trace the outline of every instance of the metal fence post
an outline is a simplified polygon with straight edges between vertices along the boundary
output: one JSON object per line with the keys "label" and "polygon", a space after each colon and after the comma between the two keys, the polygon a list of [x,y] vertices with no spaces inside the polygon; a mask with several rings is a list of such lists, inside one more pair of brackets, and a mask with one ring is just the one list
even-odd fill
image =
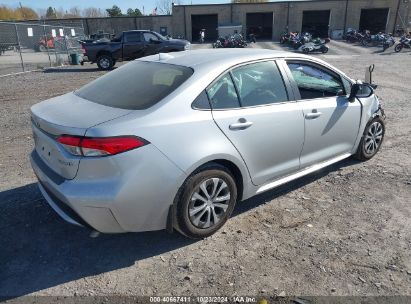
{"label": "metal fence post", "polygon": [[43,29],[44,38],[46,45],[47,52],[48,56],[49,64],[50,68],[52,66],[52,62],[51,61],[49,49],[48,45],[47,36],[45,28],[45,22],[44,20]]}
{"label": "metal fence post", "polygon": [[[56,59],[56,66],[59,66],[59,57],[57,53],[57,49],[55,43],[54,44],[54,52]],[[53,30],[51,26],[50,25],[51,30]],[[54,36],[53,39],[55,38]]]}
{"label": "metal fence post", "polygon": [[21,48],[19,36],[18,31],[17,24],[14,24],[15,26],[16,35],[18,44],[18,48],[20,56],[21,62],[21,64],[23,72],[25,71],[23,57],[22,58]]}
{"label": "metal fence post", "polygon": [[65,45],[66,52],[67,56],[67,60],[69,64],[70,62],[70,57],[68,47],[67,40],[66,29],[67,31],[66,27],[63,26],[64,41]]}

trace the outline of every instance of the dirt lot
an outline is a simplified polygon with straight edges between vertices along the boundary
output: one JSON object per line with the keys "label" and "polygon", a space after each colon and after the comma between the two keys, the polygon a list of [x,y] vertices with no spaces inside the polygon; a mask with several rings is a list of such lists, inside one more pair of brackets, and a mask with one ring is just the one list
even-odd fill
{"label": "dirt lot", "polygon": [[[29,123],[29,107],[39,101],[71,91],[103,74],[92,66],[30,73],[0,78],[0,128],[1,132],[0,177],[0,296],[45,295],[67,296],[74,295],[206,295],[229,296],[233,295],[272,296],[276,295],[305,296],[343,295],[352,296],[411,295],[411,153],[411,111],[409,107],[411,92],[411,53],[380,53],[373,48],[366,49],[335,41],[328,55],[317,55],[356,78],[363,78],[365,66],[376,63],[375,81],[387,115],[387,136],[380,152],[374,159],[365,163],[346,160],[322,171],[239,204],[234,215],[219,233],[202,241],[188,240],[176,234],[170,235],[163,231],[157,232],[89,237],[89,231],[65,223],[46,205],[38,190],[27,158],[33,145]],[[267,42],[251,46],[279,49],[279,45]]]}

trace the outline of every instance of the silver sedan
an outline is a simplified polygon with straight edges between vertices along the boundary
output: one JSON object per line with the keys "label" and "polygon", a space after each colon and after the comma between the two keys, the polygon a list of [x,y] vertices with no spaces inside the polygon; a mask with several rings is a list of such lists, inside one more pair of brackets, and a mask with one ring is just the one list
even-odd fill
{"label": "silver sedan", "polygon": [[365,160],[372,158],[381,146],[385,134],[384,116],[379,102],[371,86],[353,80],[334,67],[318,59],[292,53],[250,49],[206,50],[154,55],[131,62],[113,71],[75,91],[34,105],[31,109],[35,148],[31,155],[32,166],[38,178],[40,190],[53,209],[68,222],[106,233],[134,232],[166,229],[171,231],[175,229],[190,238],[203,238],[215,233],[228,219],[236,203],[349,157]]}

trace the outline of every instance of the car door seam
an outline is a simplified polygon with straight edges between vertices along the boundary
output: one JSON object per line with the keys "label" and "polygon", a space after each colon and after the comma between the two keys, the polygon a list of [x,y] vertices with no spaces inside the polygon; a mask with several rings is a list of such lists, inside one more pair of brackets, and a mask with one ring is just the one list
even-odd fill
{"label": "car door seam", "polygon": [[249,175],[249,178],[251,182],[254,186],[259,186],[255,184],[254,183],[252,179],[250,171],[246,162],[242,155],[238,149],[230,139],[221,128],[216,121],[213,114],[213,110],[211,110],[212,118],[214,123],[221,132],[227,139],[238,153],[242,160],[246,168]]}

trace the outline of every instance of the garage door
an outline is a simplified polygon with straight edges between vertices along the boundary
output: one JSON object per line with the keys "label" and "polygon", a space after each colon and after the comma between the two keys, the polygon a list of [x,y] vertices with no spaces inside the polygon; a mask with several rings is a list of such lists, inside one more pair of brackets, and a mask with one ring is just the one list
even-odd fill
{"label": "garage door", "polygon": [[384,32],[386,29],[387,22],[389,10],[388,8],[384,8],[380,9],[362,9],[361,11],[360,24],[359,31],[369,30],[373,34],[380,32]]}
{"label": "garage door", "polygon": [[217,32],[218,24],[218,15],[216,14],[210,14],[206,15],[193,15],[191,16],[192,28],[192,41],[195,42],[199,41],[200,33],[201,30],[205,30],[205,40],[208,41],[213,41],[217,39],[218,37],[218,30]]}
{"label": "garage door", "polygon": [[320,10],[316,11],[303,11],[302,32],[307,32],[311,33],[315,37],[319,37],[324,38],[329,36],[330,10]]}
{"label": "garage door", "polygon": [[247,35],[251,34],[255,34],[257,38],[264,39],[272,39],[273,23],[273,13],[247,13],[246,18]]}

